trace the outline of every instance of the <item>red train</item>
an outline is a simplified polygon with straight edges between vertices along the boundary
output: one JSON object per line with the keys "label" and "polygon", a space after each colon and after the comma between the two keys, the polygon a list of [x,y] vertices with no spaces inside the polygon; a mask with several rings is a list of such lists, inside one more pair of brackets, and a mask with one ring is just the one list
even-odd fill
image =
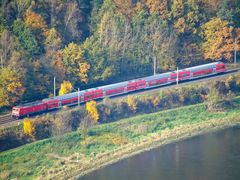
{"label": "red train", "polygon": [[97,99],[114,96],[140,90],[151,88],[168,84],[174,83],[178,80],[179,81],[194,79],[211,75],[225,72],[225,64],[221,62],[215,62],[217,63],[212,63],[179,70],[177,75],[177,71],[160,74],[155,75],[129,81],[122,82],[95,88],[67,94],[50,98],[35,102],[25,104],[13,107],[12,112],[12,116],[16,118],[20,118],[34,114],[60,108],[67,105],[67,106],[89,101],[93,99]]}

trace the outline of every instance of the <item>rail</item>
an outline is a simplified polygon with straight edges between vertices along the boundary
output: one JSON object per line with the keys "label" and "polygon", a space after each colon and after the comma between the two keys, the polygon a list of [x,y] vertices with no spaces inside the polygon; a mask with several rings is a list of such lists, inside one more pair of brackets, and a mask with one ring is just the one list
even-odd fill
{"label": "rail", "polygon": [[[216,78],[229,75],[230,74],[235,74],[239,72],[240,68],[236,68],[238,69],[232,69],[227,71],[223,74],[219,74],[206,77],[199,78],[197,79],[190,80],[187,82],[183,82],[179,84],[188,84],[192,82],[203,81],[209,79]],[[7,115],[0,116],[0,126],[2,126],[11,122],[18,121],[18,122],[20,121],[11,117],[11,114],[7,114]],[[157,90],[161,88],[165,88],[171,86],[176,86],[176,84],[169,84],[171,85],[167,85],[164,87],[160,87],[162,86],[155,88],[146,90],[148,92],[156,91]],[[143,90],[139,92],[131,92],[131,94],[136,93],[143,93],[145,90]],[[117,97],[112,97],[115,98],[121,97],[119,96],[115,96]],[[121,96],[126,96],[126,94],[122,95]]]}

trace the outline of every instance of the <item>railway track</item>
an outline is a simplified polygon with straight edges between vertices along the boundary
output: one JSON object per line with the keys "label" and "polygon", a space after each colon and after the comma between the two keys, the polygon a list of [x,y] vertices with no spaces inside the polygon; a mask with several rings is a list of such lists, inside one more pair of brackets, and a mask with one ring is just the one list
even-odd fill
{"label": "railway track", "polygon": [[[223,74],[214,75],[207,77],[205,77],[197,79],[189,80],[188,81],[180,82],[180,85],[184,85],[192,83],[197,83],[202,82],[207,80],[216,79],[220,79],[225,76],[229,75],[233,75],[238,73],[240,69],[239,67],[238,69],[234,69],[227,71]],[[11,114],[7,114],[7,115],[0,116],[0,127],[8,124],[14,122],[19,122],[22,120],[18,120],[11,117]],[[139,92],[134,92],[128,93],[131,94],[141,94],[147,92],[152,92],[156,91],[160,89],[171,88],[178,85],[175,84],[171,84],[169,85],[162,86],[160,87],[156,87],[151,89],[138,91]],[[113,97],[111,98],[113,99],[121,97],[127,96],[128,94],[123,94],[125,95],[121,95]],[[51,113],[56,113],[57,112],[53,112]],[[48,112],[50,113],[52,112]],[[32,117],[34,117],[33,115]]]}
{"label": "railway track", "polygon": [[0,126],[7,123],[12,122],[17,120],[13,118],[12,118],[10,114],[6,114],[8,115],[0,116]]}

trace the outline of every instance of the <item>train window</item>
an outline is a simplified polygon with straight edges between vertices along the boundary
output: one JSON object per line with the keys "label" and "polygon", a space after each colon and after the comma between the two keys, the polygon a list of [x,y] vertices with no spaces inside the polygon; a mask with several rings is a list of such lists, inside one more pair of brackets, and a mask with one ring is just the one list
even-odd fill
{"label": "train window", "polygon": [[184,77],[188,76],[188,74],[182,74],[182,77]]}
{"label": "train window", "polygon": [[13,112],[19,112],[19,109],[15,108],[13,108]]}

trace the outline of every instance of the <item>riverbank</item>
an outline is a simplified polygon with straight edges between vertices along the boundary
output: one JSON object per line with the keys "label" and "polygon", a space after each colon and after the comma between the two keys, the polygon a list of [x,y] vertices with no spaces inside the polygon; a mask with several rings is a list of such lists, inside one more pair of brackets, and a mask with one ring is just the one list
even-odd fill
{"label": "riverbank", "polygon": [[[180,141],[188,139],[193,137],[196,136],[217,131],[228,128],[238,126],[240,127],[240,119],[236,122],[229,123],[227,120],[222,121],[221,124],[216,123],[215,126],[216,127],[212,126],[209,127],[205,126],[206,129],[203,129],[199,128],[200,126],[204,127],[203,123],[198,125],[201,125],[193,129],[193,131],[189,131],[185,133],[174,133],[175,129],[172,129],[172,133],[171,131],[168,132],[170,136],[165,139],[161,139],[160,137],[152,139],[146,140],[141,144],[139,145],[135,145],[129,149],[127,146],[125,150],[123,146],[122,151],[117,152],[113,154],[110,153],[106,155],[106,159],[104,159],[92,164],[93,168],[89,167],[89,169],[83,169],[83,171],[79,174],[72,178],[73,179],[78,179],[85,175],[90,173],[96,170],[112,164],[135,155],[142,153],[146,151],[149,151],[155,148]],[[181,131],[185,128],[183,125],[182,129],[177,129]],[[172,136],[170,135],[175,134]]]}
{"label": "riverbank", "polygon": [[215,130],[237,125],[240,125],[240,96],[231,100],[231,106],[227,107],[222,111],[216,112],[208,112],[204,104],[193,105],[155,113],[142,115],[112,123],[105,124],[92,127],[89,131],[89,136],[84,142],[78,132],[70,133],[60,137],[48,139],[25,145],[21,147],[1,153],[0,156],[0,179],[10,179],[14,178],[21,179],[31,178],[38,179],[67,179],[75,176],[79,177],[94,170],[141,152],[146,151],[159,146]]}

